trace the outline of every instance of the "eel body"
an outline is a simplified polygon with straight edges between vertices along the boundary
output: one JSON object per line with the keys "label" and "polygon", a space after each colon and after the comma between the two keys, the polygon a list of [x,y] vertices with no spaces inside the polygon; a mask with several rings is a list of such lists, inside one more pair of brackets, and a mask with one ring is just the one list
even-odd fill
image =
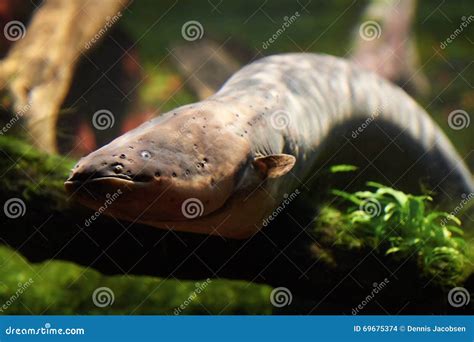
{"label": "eel body", "polygon": [[294,191],[308,186],[326,166],[339,163],[355,164],[367,171],[368,180],[376,179],[394,187],[411,190],[422,183],[436,192],[438,199],[455,201],[457,197],[474,191],[472,176],[445,135],[424,110],[400,88],[373,73],[365,71],[342,59],[326,55],[310,54],[284,54],[264,58],[246,66],[232,76],[217,93],[203,101],[175,109],[140,126],[80,160],[66,184],[66,189],[83,204],[95,209],[103,207],[107,196],[122,188],[121,194],[106,206],[105,214],[130,221],[137,221],[161,228],[239,238],[249,237],[261,228],[266,218]]}

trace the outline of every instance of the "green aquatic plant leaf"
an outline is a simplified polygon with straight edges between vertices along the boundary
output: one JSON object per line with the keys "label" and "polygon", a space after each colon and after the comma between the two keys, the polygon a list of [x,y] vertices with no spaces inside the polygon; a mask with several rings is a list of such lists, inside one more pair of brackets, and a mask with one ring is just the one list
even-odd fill
{"label": "green aquatic plant leaf", "polygon": [[340,165],[335,165],[330,167],[329,170],[330,173],[351,172],[358,170],[358,167],[353,165],[350,165],[342,164]]}
{"label": "green aquatic plant leaf", "polygon": [[[454,286],[461,283],[474,268],[472,263],[473,249],[463,238],[463,232],[459,218],[447,212],[432,210],[431,205],[432,197],[424,195],[412,195],[375,182],[367,182],[369,188],[351,193],[339,190],[331,190],[332,194],[348,204],[348,207],[343,205],[334,210],[339,210],[338,223],[333,225],[337,244],[349,248],[362,248],[366,247],[379,252],[386,256],[402,259],[415,257],[422,272],[428,279],[432,279],[444,287]],[[368,203],[373,204],[369,208]]]}

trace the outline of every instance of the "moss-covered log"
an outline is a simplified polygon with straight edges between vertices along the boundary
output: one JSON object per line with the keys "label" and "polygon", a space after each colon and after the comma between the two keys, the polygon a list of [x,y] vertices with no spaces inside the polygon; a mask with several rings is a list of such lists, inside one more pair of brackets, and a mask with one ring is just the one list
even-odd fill
{"label": "moss-covered log", "polygon": [[69,262],[47,260],[37,264],[30,264],[9,248],[0,245],[0,314],[170,314],[271,314],[272,308],[268,300],[271,288],[267,286],[251,285],[241,281],[211,280],[202,280],[194,282],[143,276],[105,276],[92,269],[81,267]]}
{"label": "moss-covered log", "polygon": [[[473,308],[452,308],[447,301],[446,290],[434,279],[428,279],[422,271],[415,255],[400,259],[363,245],[353,246],[337,243],[330,228],[315,231],[314,218],[318,214],[306,196],[300,196],[268,226],[251,239],[243,241],[225,240],[221,238],[166,231],[100,216],[89,226],[84,221],[94,213],[69,201],[63,189],[63,182],[74,162],[66,158],[42,154],[29,145],[10,137],[0,137],[0,149],[2,153],[0,160],[1,186],[0,203],[5,204],[14,197],[25,203],[24,209],[19,205],[19,212],[2,213],[0,238],[3,243],[19,251],[31,262],[36,263],[51,259],[68,260],[109,275],[144,275],[156,277],[186,279],[227,278],[287,287],[295,297],[291,306],[298,313],[350,313],[364,301],[364,306],[358,313],[462,313]],[[378,292],[374,298],[367,302],[367,296],[373,293],[374,284],[386,283],[386,288]],[[56,275],[45,278],[47,283],[57,283]],[[472,276],[463,285],[472,291]],[[114,278],[107,278],[108,283],[115,282]],[[90,277],[86,270],[83,277]],[[6,272],[2,266],[0,273]],[[301,302],[295,298],[305,298]],[[92,278],[99,276],[94,272]]]}

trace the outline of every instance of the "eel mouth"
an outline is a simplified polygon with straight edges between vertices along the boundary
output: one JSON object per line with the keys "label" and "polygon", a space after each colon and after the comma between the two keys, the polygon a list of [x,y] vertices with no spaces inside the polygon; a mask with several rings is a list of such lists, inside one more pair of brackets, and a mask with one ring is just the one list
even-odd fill
{"label": "eel mouth", "polygon": [[[169,198],[175,197],[177,193],[167,193],[168,189],[166,185],[160,186],[158,181],[155,186],[165,188],[161,195],[154,194],[152,187],[149,182],[137,182],[130,177],[118,176],[106,176],[84,180],[80,180],[68,179],[64,184],[66,191],[72,199],[91,209],[96,210],[107,207],[103,214],[128,221],[138,221],[153,226],[157,226],[160,222],[164,222],[162,226],[165,227],[176,222],[191,222],[192,220],[183,214],[183,204],[185,199],[180,199],[177,203],[169,201]],[[203,212],[199,216],[205,216],[208,214]],[[107,201],[111,201],[106,205]]]}
{"label": "eel mouth", "polygon": [[137,181],[126,175],[118,175],[116,176],[107,176],[92,178],[85,180],[75,179],[74,177],[70,177],[64,184],[67,193],[74,197],[80,197],[97,194],[99,196],[122,189],[126,189],[132,186],[140,185],[140,183],[146,183]]}

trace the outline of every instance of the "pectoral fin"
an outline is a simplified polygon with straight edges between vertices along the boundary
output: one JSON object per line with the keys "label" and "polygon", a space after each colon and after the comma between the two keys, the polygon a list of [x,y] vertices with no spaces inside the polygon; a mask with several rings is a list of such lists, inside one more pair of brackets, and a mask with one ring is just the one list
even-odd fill
{"label": "pectoral fin", "polygon": [[276,154],[260,157],[255,158],[253,162],[254,166],[257,168],[264,178],[277,178],[282,176],[288,173],[293,167],[295,165],[296,159],[294,156],[286,154]]}

